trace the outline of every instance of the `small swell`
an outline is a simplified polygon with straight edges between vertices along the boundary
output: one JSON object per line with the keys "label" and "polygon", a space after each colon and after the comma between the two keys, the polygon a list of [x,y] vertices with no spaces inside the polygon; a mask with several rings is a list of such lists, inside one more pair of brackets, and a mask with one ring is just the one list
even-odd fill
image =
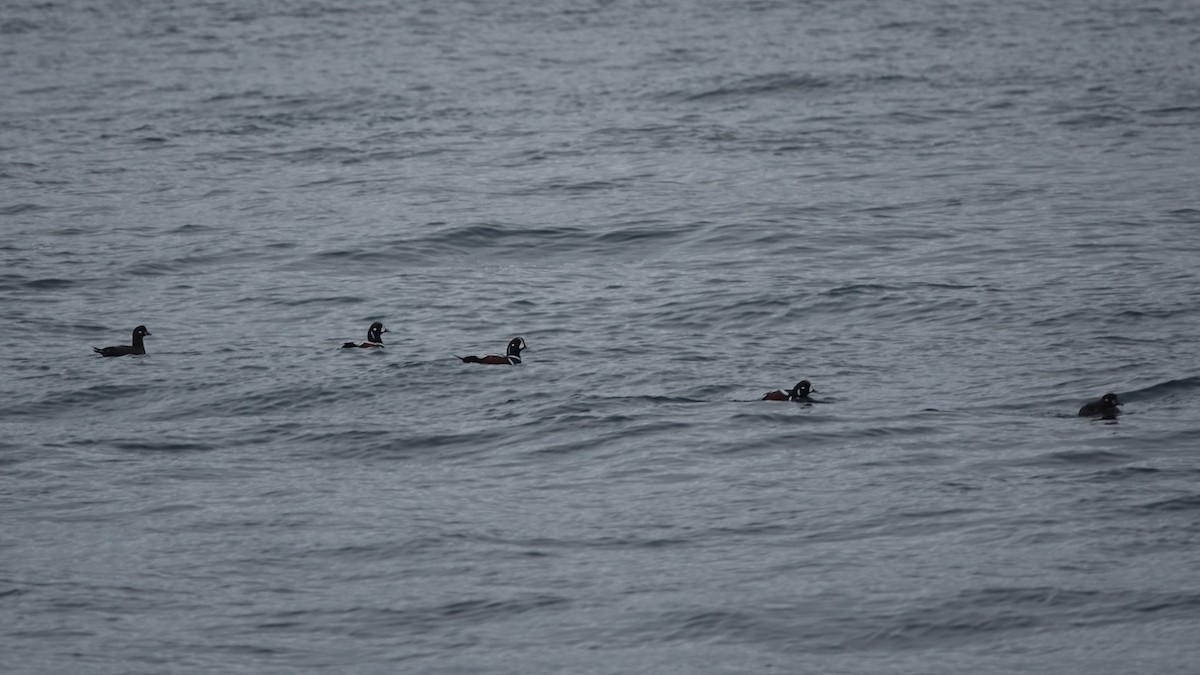
{"label": "small swell", "polygon": [[742,98],[747,96],[779,94],[814,91],[827,88],[833,83],[823,78],[785,73],[775,73],[743,78],[725,85],[691,94],[684,97],[687,101],[698,101],[708,99],[732,97]]}
{"label": "small swell", "polygon": [[1193,494],[1162,500],[1158,500],[1140,505],[1139,509],[1144,511],[1159,512],[1194,511],[1200,511],[1200,494]]}
{"label": "small swell", "polygon": [[0,207],[0,215],[17,215],[23,213],[35,212],[45,210],[49,207],[44,206],[32,203],[20,203],[7,206]]}

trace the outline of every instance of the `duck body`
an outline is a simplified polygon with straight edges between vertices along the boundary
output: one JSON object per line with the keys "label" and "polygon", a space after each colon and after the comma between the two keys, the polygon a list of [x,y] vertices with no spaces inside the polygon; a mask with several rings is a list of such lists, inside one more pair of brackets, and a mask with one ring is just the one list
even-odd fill
{"label": "duck body", "polygon": [[811,384],[808,380],[802,380],[789,390],[777,390],[769,392],[763,396],[761,400],[778,401],[813,402],[809,395],[813,391]]}
{"label": "duck body", "polygon": [[1121,404],[1116,394],[1111,392],[1106,394],[1096,401],[1090,401],[1081,407],[1078,414],[1079,417],[1098,417],[1101,419],[1116,419],[1117,415],[1121,412],[1119,408]]}
{"label": "duck body", "polygon": [[127,355],[144,355],[146,352],[144,347],[143,338],[151,335],[144,325],[139,325],[132,331],[132,345],[121,345],[98,348],[93,347],[94,352],[104,357],[117,357]]}
{"label": "duck body", "polygon": [[384,348],[382,337],[382,333],[388,332],[381,322],[373,322],[368,329],[368,337],[366,342],[362,343],[347,342],[343,344],[342,348]]}
{"label": "duck body", "polygon": [[454,356],[459,359],[464,363],[477,363],[489,365],[520,365],[522,362],[521,351],[527,347],[522,337],[514,337],[508,344],[505,356],[495,354],[483,356]]}

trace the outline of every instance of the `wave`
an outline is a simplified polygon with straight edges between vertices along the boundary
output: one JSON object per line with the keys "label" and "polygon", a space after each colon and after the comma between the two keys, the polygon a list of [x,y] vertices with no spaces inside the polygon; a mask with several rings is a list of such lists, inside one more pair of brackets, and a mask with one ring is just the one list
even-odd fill
{"label": "wave", "polygon": [[1136,401],[1173,400],[1187,397],[1200,391],[1200,375],[1168,380],[1132,390],[1120,392],[1119,396],[1122,401]]}
{"label": "wave", "polygon": [[0,207],[0,215],[9,216],[18,215],[28,213],[33,213],[47,210],[50,207],[34,203],[18,203]]}
{"label": "wave", "polygon": [[371,269],[374,265],[393,267],[399,265],[424,266],[435,265],[464,256],[488,258],[492,260],[543,259],[549,256],[622,255],[646,255],[647,247],[666,246],[689,240],[691,228],[654,220],[628,221],[599,231],[577,226],[531,226],[499,222],[483,222],[452,226],[443,222],[430,222],[418,229],[423,230],[405,236],[363,241],[353,247],[332,248],[312,254],[307,260],[293,262],[291,266],[299,268],[353,265],[357,269]]}
{"label": "wave", "polygon": [[1160,500],[1156,500],[1142,504],[1136,509],[1151,512],[1169,512],[1184,511],[1189,512],[1200,511],[1200,494],[1191,494]]}

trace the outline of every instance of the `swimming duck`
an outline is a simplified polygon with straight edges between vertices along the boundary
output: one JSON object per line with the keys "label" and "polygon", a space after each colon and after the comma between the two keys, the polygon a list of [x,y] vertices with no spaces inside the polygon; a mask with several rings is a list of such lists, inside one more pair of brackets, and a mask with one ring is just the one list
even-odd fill
{"label": "swimming duck", "polygon": [[809,395],[812,391],[811,383],[807,380],[801,380],[794,388],[786,391],[778,390],[769,392],[763,396],[761,400],[784,401],[811,402]]}
{"label": "swimming duck", "polygon": [[522,361],[520,354],[522,350],[526,348],[525,341],[520,337],[514,337],[508,344],[505,356],[496,355],[494,354],[481,357],[472,355],[472,356],[463,357],[455,355],[455,358],[461,359],[463,363],[478,363],[494,365],[519,365]]}
{"label": "swimming duck", "polygon": [[368,331],[368,337],[366,342],[359,344],[352,342],[347,342],[343,344],[342,348],[383,348],[382,333],[389,332],[384,328],[382,323],[377,321],[371,324]]}
{"label": "swimming duck", "polygon": [[93,347],[94,352],[106,357],[117,357],[127,355],[143,355],[146,353],[143,342],[143,337],[151,335],[144,325],[139,325],[132,331],[132,345],[121,345],[98,348]]}
{"label": "swimming duck", "polygon": [[1095,401],[1091,401],[1082,406],[1079,411],[1078,416],[1083,417],[1099,417],[1102,419],[1116,419],[1117,415],[1121,412],[1118,406],[1121,404],[1116,394],[1111,392],[1105,394],[1099,399]]}

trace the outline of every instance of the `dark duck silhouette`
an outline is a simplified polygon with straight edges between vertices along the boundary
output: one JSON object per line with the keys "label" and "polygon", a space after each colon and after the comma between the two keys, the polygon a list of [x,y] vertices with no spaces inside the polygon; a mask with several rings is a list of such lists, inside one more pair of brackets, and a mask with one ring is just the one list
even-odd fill
{"label": "dark duck silhouette", "polygon": [[1121,412],[1119,408],[1121,404],[1116,394],[1111,392],[1103,395],[1100,399],[1088,402],[1080,408],[1078,416],[1083,417],[1098,417],[1102,419],[1116,419],[1117,415]]}
{"label": "dark duck silhouette", "polygon": [[481,357],[472,355],[464,357],[455,355],[455,358],[459,358],[465,363],[477,363],[495,365],[518,365],[522,363],[521,355],[521,351],[527,347],[522,337],[514,337],[508,344],[505,356],[496,355],[494,354]]}
{"label": "dark duck silhouette", "polygon": [[93,347],[94,352],[106,357],[117,357],[127,355],[144,355],[146,352],[144,347],[143,338],[151,335],[144,325],[139,325],[132,331],[132,345],[121,345],[98,348]]}
{"label": "dark duck silhouette", "polygon": [[769,392],[763,396],[761,400],[782,401],[811,402],[813,400],[808,396],[812,391],[811,383],[807,380],[803,380],[796,384],[794,388],[786,391],[778,390]]}
{"label": "dark duck silhouette", "polygon": [[368,331],[367,341],[361,344],[351,342],[347,342],[343,344],[342,348],[383,348],[382,333],[389,332],[384,328],[382,323],[377,321],[371,324]]}

